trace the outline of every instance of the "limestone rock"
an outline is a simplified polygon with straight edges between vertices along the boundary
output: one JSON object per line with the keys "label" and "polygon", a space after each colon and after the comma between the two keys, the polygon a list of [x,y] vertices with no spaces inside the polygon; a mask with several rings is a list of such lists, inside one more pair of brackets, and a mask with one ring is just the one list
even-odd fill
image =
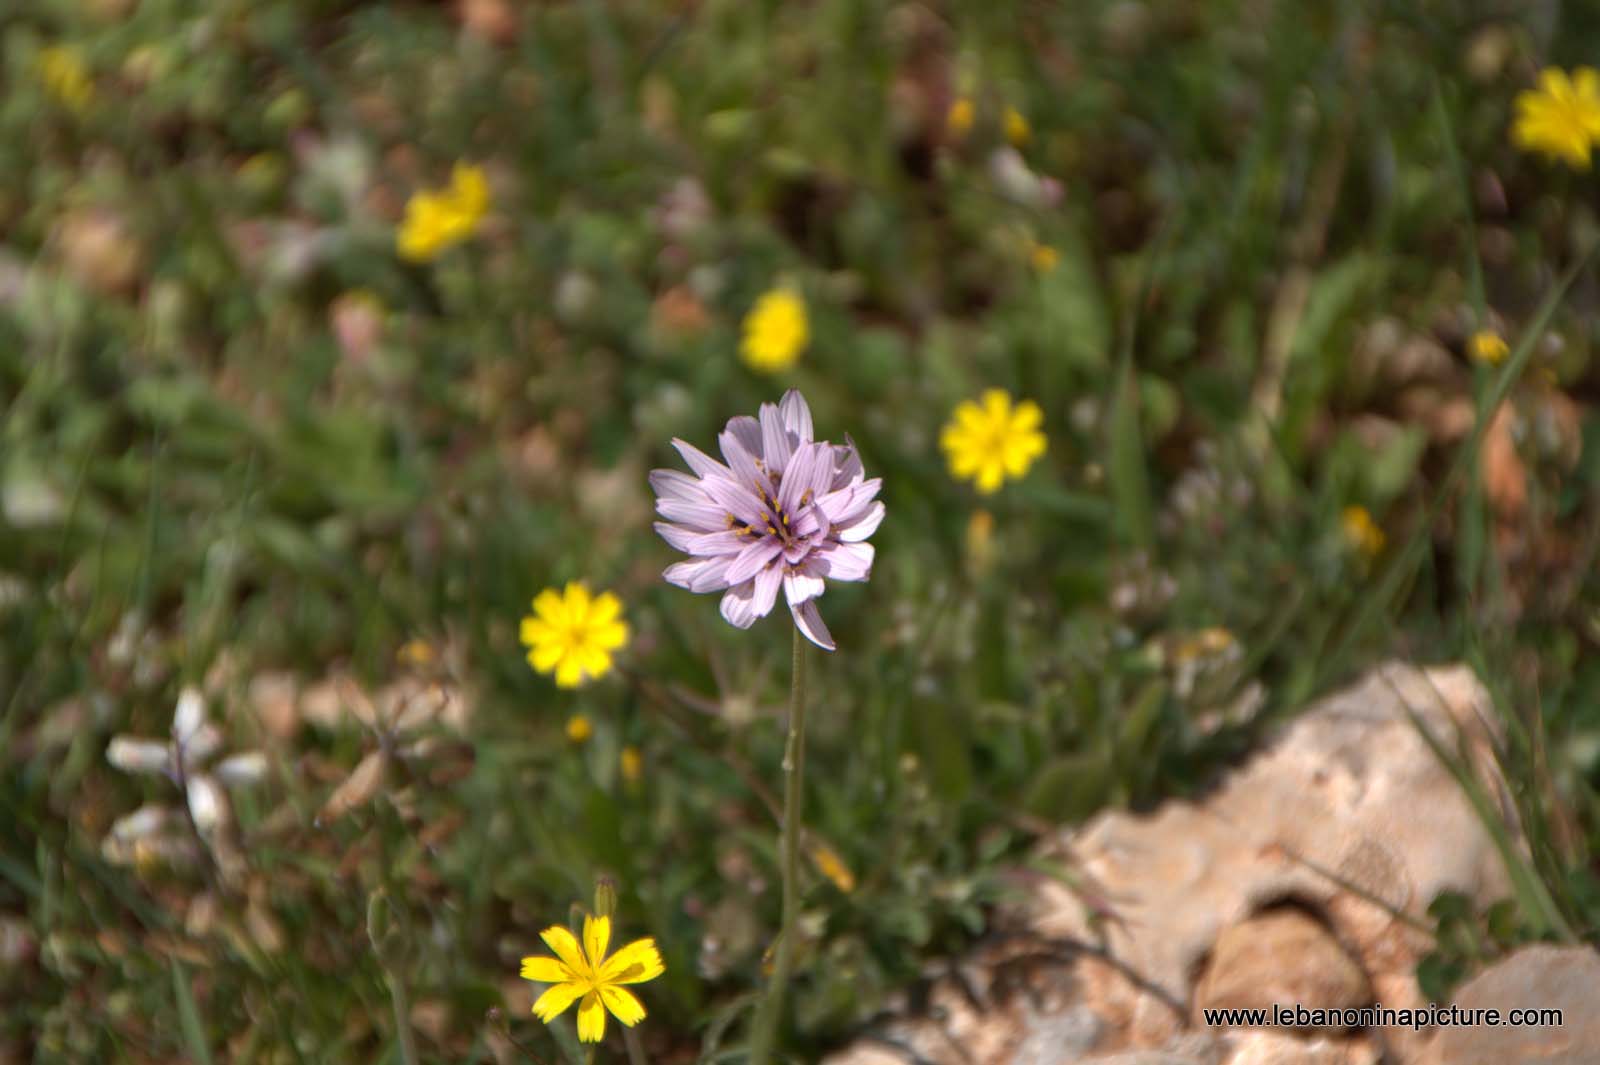
{"label": "limestone rock", "polygon": [[[1192,980],[1224,928],[1289,901],[1320,915],[1367,975],[1377,1000],[1394,1007],[1425,1005],[1414,979],[1415,964],[1430,947],[1429,937],[1395,918],[1383,905],[1419,916],[1441,891],[1457,891],[1484,904],[1508,894],[1509,885],[1492,843],[1458,785],[1418,733],[1407,710],[1451,751],[1459,735],[1480,766],[1492,766],[1487,696],[1466,668],[1422,670],[1391,664],[1306,710],[1266,749],[1225,779],[1202,803],[1172,802],[1146,817],[1111,811],[1090,822],[1057,850],[1113,908],[1116,918],[1103,922],[1065,885],[1045,883],[1034,896],[1029,926],[1049,937],[1096,942],[1144,981],[1095,980],[1085,988],[1099,1012],[1127,1017],[1133,1044],[1157,1047],[1189,1022],[1171,1003],[1189,1001]],[[1411,1033],[1387,1029],[1385,1041],[1399,1049]],[[1499,779],[1486,778],[1489,794],[1504,797]]]}
{"label": "limestone rock", "polygon": [[1372,1002],[1372,989],[1364,971],[1320,922],[1297,907],[1280,907],[1257,914],[1221,932],[1195,993],[1195,1015],[1206,1009],[1251,1008],[1271,1009],[1274,1004],[1302,1005],[1309,1009],[1338,1009],[1359,1007]]}
{"label": "limestone rock", "polygon": [[[1416,730],[1420,723],[1449,750],[1466,750],[1516,840],[1519,830],[1490,755],[1495,738],[1487,695],[1466,667],[1423,669],[1393,663],[1309,707],[1258,753],[1196,802],[1169,802],[1148,816],[1109,811],[1042,848],[1044,858],[1073,870],[1078,887],[1040,877],[1024,901],[996,918],[1009,938],[981,950],[961,966],[961,980],[935,980],[928,1009],[916,1016],[894,1016],[874,1026],[871,1037],[827,1060],[829,1065],[886,1065],[889,1061],[960,1065],[1154,1065],[1371,1065],[1381,1059],[1413,1061],[1430,1036],[1405,1029],[1306,1033],[1204,1029],[1190,1009],[1198,1001],[1257,1005],[1259,998],[1308,1005],[1425,1006],[1414,977],[1416,963],[1431,947],[1430,939],[1390,912],[1419,916],[1441,891],[1460,892],[1480,908],[1510,893],[1500,858],[1458,784]],[[1266,921],[1288,968],[1268,979],[1244,929],[1260,930]],[[1290,958],[1297,935],[1322,959]],[[1288,906],[1316,928],[1315,936],[1294,918],[1272,917]],[[1261,984],[1247,990],[1250,970]]]}
{"label": "limestone rock", "polygon": [[[1422,1058],[1423,1065],[1593,1065],[1600,1063],[1600,954],[1583,947],[1528,946],[1489,968],[1463,986],[1453,1000],[1462,1009],[1499,1009],[1502,1026],[1440,1027]],[[1508,1010],[1546,1007],[1561,1010],[1562,1025],[1508,1027],[1505,1020]]]}
{"label": "limestone rock", "polygon": [[1229,1050],[1225,1065],[1379,1065],[1380,1052],[1367,1037],[1361,1036],[1338,1038],[1319,1037],[1304,1039],[1274,1031],[1254,1030],[1230,1033],[1226,1038]]}

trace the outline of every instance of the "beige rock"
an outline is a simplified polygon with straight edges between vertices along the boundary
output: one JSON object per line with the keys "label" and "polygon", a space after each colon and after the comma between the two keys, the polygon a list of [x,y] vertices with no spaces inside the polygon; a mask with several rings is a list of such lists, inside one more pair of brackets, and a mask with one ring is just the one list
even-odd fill
{"label": "beige rock", "polygon": [[[998,918],[1013,937],[970,958],[959,981],[938,981],[923,1016],[896,1018],[875,1028],[874,1037],[827,1059],[829,1065],[867,1065],[919,1056],[935,1065],[1074,1065],[1372,1065],[1382,1059],[1413,1061],[1428,1037],[1402,1028],[1335,1035],[1253,1030],[1208,1031],[1195,1025],[1190,1008],[1202,995],[1344,1006],[1377,1001],[1394,1008],[1424,1005],[1413,974],[1431,939],[1395,915],[1418,917],[1441,891],[1458,891],[1481,907],[1508,894],[1508,882],[1492,842],[1456,782],[1416,730],[1420,723],[1449,750],[1465,750],[1517,839],[1517,824],[1489,754],[1495,737],[1487,695],[1468,669],[1387,665],[1305,710],[1254,758],[1222,779],[1200,802],[1169,802],[1148,816],[1109,811],[1044,848],[1043,859],[1072,869],[1079,886],[1041,879],[1024,903]],[[1249,931],[1274,937],[1268,944],[1252,944]],[[1268,975],[1274,955],[1286,966]],[[1287,902],[1301,913],[1281,918]],[[1251,970],[1262,985],[1245,988]]]}
{"label": "beige rock", "polygon": [[[1600,1061],[1600,954],[1588,948],[1539,945],[1524,948],[1478,975],[1459,990],[1453,1002],[1462,1009],[1499,1009],[1502,1023],[1497,1028],[1485,1025],[1438,1028],[1418,1065],[1597,1065]],[[1511,1009],[1560,1009],[1561,1025],[1508,1026],[1506,1015]]]}
{"label": "beige rock", "polygon": [[[1103,1009],[1129,1015],[1134,1044],[1158,1047],[1186,1023],[1170,1003],[1187,1001],[1191,983],[1222,929],[1287,900],[1319,913],[1367,974],[1378,999],[1392,1007],[1422,1005],[1412,973],[1429,940],[1384,907],[1420,915],[1440,891],[1457,891],[1484,902],[1505,896],[1509,887],[1493,845],[1450,773],[1441,766],[1407,715],[1405,707],[1452,751],[1459,733],[1484,767],[1490,738],[1487,697],[1468,670],[1387,666],[1305,711],[1263,752],[1223,781],[1203,804],[1169,803],[1148,818],[1112,811],[1091,822],[1058,849],[1112,905],[1118,919],[1103,923],[1063,884],[1046,884],[1034,895],[1030,926],[1051,937],[1095,941],[1100,923],[1106,950],[1147,982],[1095,982],[1085,990]],[[1500,795],[1499,781],[1489,778],[1490,794]]]}
{"label": "beige rock", "polygon": [[1216,941],[1204,974],[1196,987],[1194,1013],[1213,1008],[1270,1008],[1275,1004],[1304,1005],[1308,1010],[1358,1008],[1372,1002],[1372,989],[1366,975],[1323,924],[1299,908],[1281,907],[1255,915],[1223,931]]}
{"label": "beige rock", "polygon": [[1379,1065],[1380,1052],[1370,1039],[1363,1037],[1305,1039],[1275,1031],[1253,1030],[1230,1033],[1226,1039],[1228,1050],[1224,1065]]}

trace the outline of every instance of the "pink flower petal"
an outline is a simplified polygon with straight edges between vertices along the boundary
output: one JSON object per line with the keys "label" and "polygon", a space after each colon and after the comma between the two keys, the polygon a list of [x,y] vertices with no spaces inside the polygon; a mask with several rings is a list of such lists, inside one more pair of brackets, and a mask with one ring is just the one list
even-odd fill
{"label": "pink flower petal", "polygon": [[785,469],[793,452],[796,441],[785,427],[777,404],[766,403],[761,405],[759,418],[762,437],[762,454],[768,469],[781,471]]}
{"label": "pink flower petal", "polygon": [[812,554],[826,578],[843,581],[862,581],[869,578],[874,557],[875,550],[871,545],[859,543],[842,543],[822,548]]}
{"label": "pink flower petal", "polygon": [[787,602],[793,607],[808,600],[821,596],[825,590],[825,580],[813,571],[810,566],[802,566],[791,569],[784,577],[784,591]]}
{"label": "pink flower petal", "polygon": [[721,506],[678,499],[662,498],[657,501],[657,513],[669,521],[681,523],[690,529],[700,532],[722,531],[727,528],[728,511]]}
{"label": "pink flower petal", "polygon": [[[731,434],[752,457],[760,457],[763,451],[763,432],[757,420],[747,415],[741,415],[730,419],[725,426],[724,434]],[[725,445],[723,454],[727,457]]]}
{"label": "pink flower petal", "polygon": [[791,606],[791,613],[795,623],[805,637],[820,648],[829,651],[835,650],[835,644],[816,607],[815,599],[804,601],[800,606]]}
{"label": "pink flower petal", "polygon": [[675,563],[664,571],[663,576],[668,582],[698,594],[722,589],[730,585],[725,576],[732,559],[723,557]]}
{"label": "pink flower petal", "polygon": [[814,432],[811,412],[804,398],[797,389],[789,389],[780,401],[779,410],[784,426],[798,436],[798,443],[807,443],[812,441]]}
{"label": "pink flower petal", "polygon": [[753,455],[733,432],[729,431],[719,435],[719,444],[732,472],[734,481],[740,489],[752,493],[752,497],[756,499],[755,493],[766,491],[770,486],[770,481],[762,472]]}
{"label": "pink flower petal", "polygon": [[659,497],[699,502],[705,501],[706,497],[698,479],[676,470],[666,469],[652,470],[649,476],[649,483]]}
{"label": "pink flower petal", "polygon": [[782,553],[782,545],[774,539],[764,538],[748,545],[735,557],[728,571],[729,584],[739,584],[755,576],[759,571],[777,558]]}
{"label": "pink flower petal", "polygon": [[769,565],[758,573],[753,580],[754,592],[754,610],[757,617],[764,617],[771,611],[776,601],[776,597],[784,578],[783,568],[778,565]]}
{"label": "pink flower petal", "polygon": [[729,588],[721,600],[720,611],[724,619],[737,628],[748,629],[756,619],[753,582],[749,581]]}
{"label": "pink flower petal", "polygon": [[719,473],[726,477],[729,473],[728,468],[685,441],[674,437],[672,444],[692,470],[699,476],[703,478]]}
{"label": "pink flower petal", "polygon": [[877,530],[886,513],[885,505],[881,502],[875,502],[864,515],[851,524],[837,528],[838,539],[845,543],[853,543],[867,539]]}

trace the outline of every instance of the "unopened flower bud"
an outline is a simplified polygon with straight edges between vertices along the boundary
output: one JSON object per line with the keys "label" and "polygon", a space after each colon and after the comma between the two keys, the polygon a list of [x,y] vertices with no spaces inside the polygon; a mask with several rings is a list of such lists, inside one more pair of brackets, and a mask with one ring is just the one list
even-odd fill
{"label": "unopened flower bud", "polygon": [[210,833],[222,823],[226,815],[225,797],[216,782],[209,777],[202,776],[191,779],[188,783],[187,796],[190,813],[197,828],[203,833]]}
{"label": "unopened flower bud", "polygon": [[595,897],[595,915],[601,917],[611,917],[616,913],[617,899],[617,884],[614,878],[603,875],[596,878]]}
{"label": "unopened flower bud", "polygon": [[120,842],[130,843],[139,839],[155,835],[178,821],[177,811],[169,806],[157,804],[147,804],[113,822],[109,836]]}
{"label": "unopened flower bud", "polygon": [[107,752],[107,759],[115,767],[125,772],[136,773],[165,772],[169,762],[169,749],[165,743],[126,736],[116,736],[110,742]]}
{"label": "unopened flower bud", "polygon": [[204,698],[198,689],[192,686],[186,686],[181,691],[175,708],[172,728],[173,736],[181,746],[189,743],[204,724],[205,718],[205,707]]}
{"label": "unopened flower bud", "polygon": [[225,785],[232,786],[257,782],[266,776],[268,764],[265,754],[258,751],[251,751],[230,756],[218,764],[214,770],[215,777]]}

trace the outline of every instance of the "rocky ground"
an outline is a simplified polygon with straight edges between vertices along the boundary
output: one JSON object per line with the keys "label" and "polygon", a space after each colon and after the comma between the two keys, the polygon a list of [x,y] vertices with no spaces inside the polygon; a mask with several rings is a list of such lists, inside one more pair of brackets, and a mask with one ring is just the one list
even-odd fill
{"label": "rocky ground", "polygon": [[1600,955],[1582,948],[1527,947],[1483,972],[1456,993],[1461,1006],[1554,1006],[1565,1010],[1561,1028],[1216,1029],[1202,1023],[1203,1009],[1298,1004],[1314,1009],[1373,1005],[1402,1009],[1427,1005],[1414,973],[1433,943],[1425,910],[1440,892],[1458,892],[1481,908],[1508,894],[1509,884],[1492,840],[1456,781],[1418,731],[1424,726],[1450,750],[1466,751],[1514,835],[1521,837],[1491,754],[1496,736],[1486,694],[1468,670],[1390,664],[1309,708],[1258,754],[1196,802],[1170,802],[1147,816],[1108,812],[1046,847],[1040,865],[1061,869],[1062,877],[1041,877],[1002,919],[1003,932],[969,959],[932,979],[927,996],[905,1007],[825,1065],[1334,1065],[1600,1062]]}

